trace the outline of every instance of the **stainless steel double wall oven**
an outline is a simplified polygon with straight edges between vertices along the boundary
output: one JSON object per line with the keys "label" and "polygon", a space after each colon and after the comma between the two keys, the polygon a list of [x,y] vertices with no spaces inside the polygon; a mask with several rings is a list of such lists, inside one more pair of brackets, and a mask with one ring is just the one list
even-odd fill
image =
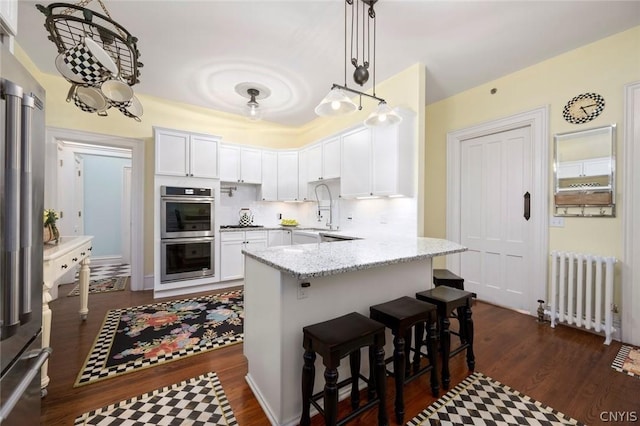
{"label": "stainless steel double wall oven", "polygon": [[184,187],[162,186],[161,191],[161,282],[199,278],[214,275],[215,271],[214,266],[215,241],[214,237],[215,217],[214,195],[211,188],[190,188]]}

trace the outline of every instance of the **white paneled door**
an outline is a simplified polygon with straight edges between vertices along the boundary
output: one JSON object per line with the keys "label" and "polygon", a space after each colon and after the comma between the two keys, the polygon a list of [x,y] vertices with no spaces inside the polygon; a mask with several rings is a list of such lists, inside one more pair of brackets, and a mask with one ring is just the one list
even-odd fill
{"label": "white paneled door", "polygon": [[531,290],[535,284],[530,282],[532,275],[529,270],[531,263],[530,245],[532,238],[533,227],[526,214],[530,201],[532,184],[530,131],[527,127],[464,140],[461,145],[461,213],[461,243],[470,249],[461,256],[461,273],[465,280],[465,290],[477,293],[480,299],[513,309],[527,311],[531,303]]}

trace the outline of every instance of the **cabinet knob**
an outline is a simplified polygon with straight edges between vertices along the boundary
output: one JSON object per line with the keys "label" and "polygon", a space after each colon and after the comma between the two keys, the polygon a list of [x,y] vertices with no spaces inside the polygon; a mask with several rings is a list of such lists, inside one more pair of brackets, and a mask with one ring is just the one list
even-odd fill
{"label": "cabinet knob", "polygon": [[370,195],[373,196],[373,193],[371,191]]}
{"label": "cabinet knob", "polygon": [[71,261],[75,262],[79,259],[76,257],[75,257],[71,259],[73,260]]}
{"label": "cabinet knob", "polygon": [[241,180],[242,183],[244,183],[244,180]]}
{"label": "cabinet knob", "polygon": [[68,267],[68,265],[67,264],[63,264],[62,266],[61,264],[61,269],[67,269]]}

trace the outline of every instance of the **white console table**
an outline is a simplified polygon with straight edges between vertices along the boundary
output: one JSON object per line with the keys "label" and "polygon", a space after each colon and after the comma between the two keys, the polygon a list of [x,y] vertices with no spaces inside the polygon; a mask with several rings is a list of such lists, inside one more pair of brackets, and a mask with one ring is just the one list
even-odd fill
{"label": "white console table", "polygon": [[[89,267],[93,236],[62,236],[58,244],[53,245],[45,244],[43,254],[43,304],[42,327],[42,344],[44,348],[50,346],[51,326],[52,315],[49,306],[51,299],[50,291],[56,280],[79,264],[80,268],[79,276],[80,304],[80,316],[82,320],[86,320],[88,313],[88,296],[90,269]],[[42,366],[41,387],[44,396],[49,382],[48,371],[48,361]]]}

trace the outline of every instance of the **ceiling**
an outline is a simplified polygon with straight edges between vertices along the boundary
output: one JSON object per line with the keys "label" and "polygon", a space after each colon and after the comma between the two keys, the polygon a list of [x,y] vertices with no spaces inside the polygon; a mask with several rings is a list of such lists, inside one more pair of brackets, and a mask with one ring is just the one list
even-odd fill
{"label": "ceiling", "polygon": [[[139,84],[133,88],[138,93],[241,115],[246,100],[234,91],[238,83],[253,82],[269,88],[272,95],[259,101],[264,111],[264,120],[291,126],[300,126],[315,118],[314,108],[330,89],[332,83],[344,84],[344,0],[297,0],[293,1],[203,0],[103,0],[113,19],[139,39],[140,60],[144,63]],[[426,100],[429,104],[581,46],[640,24],[640,1],[479,1],[379,0],[375,7],[377,18],[376,81],[380,82],[418,62],[427,66]],[[58,75],[54,62],[57,53],[44,28],[44,15],[34,7],[39,1],[19,0],[18,42],[42,72]],[[347,86],[367,91],[371,86],[371,80],[360,89],[348,76]],[[96,0],[86,7],[101,11]],[[389,96],[377,90],[377,96]],[[354,70],[349,63],[349,77]]]}

